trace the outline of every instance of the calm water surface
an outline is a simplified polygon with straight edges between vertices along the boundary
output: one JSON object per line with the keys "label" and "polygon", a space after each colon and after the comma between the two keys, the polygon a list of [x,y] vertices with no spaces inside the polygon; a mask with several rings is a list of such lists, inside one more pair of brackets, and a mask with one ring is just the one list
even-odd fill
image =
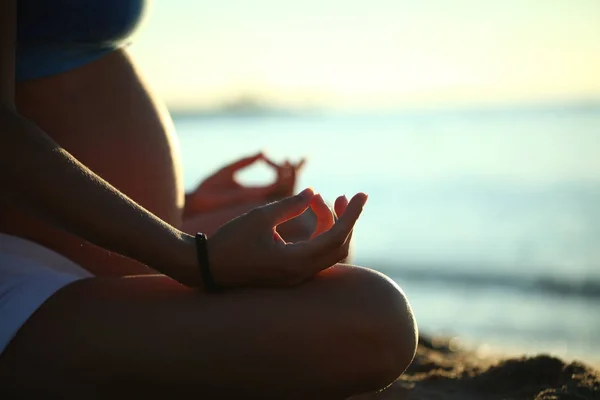
{"label": "calm water surface", "polygon": [[[534,353],[542,351],[600,362],[600,107],[558,109],[526,109],[388,114],[334,114],[283,116],[230,116],[175,117],[181,143],[186,186],[192,189],[198,179],[224,162],[263,149],[275,159],[308,157],[308,161],[298,186],[312,186],[332,202],[337,195],[366,191],[371,197],[356,227],[353,243],[356,263],[384,271],[404,288],[412,304],[422,331],[459,336],[472,346]],[[274,176],[264,165],[242,172],[240,180],[250,183],[266,182]]]}

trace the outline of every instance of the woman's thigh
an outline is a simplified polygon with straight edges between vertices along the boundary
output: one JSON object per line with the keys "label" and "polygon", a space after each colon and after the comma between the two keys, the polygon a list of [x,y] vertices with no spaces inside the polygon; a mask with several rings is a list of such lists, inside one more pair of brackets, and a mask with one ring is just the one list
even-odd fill
{"label": "woman's thigh", "polygon": [[303,285],[284,289],[251,289],[208,294],[184,287],[163,276],[119,278],[94,278],[75,282],[61,289],[42,306],[19,331],[0,359],[0,387],[13,388],[21,393],[36,389],[60,392],[92,389],[99,393],[120,388],[142,393],[196,394],[230,398],[234,395],[250,395],[262,398],[291,398],[293,393],[299,396],[345,396],[385,386],[404,370],[412,358],[416,344],[415,324],[407,301],[395,285],[381,275],[361,268],[336,265]]}

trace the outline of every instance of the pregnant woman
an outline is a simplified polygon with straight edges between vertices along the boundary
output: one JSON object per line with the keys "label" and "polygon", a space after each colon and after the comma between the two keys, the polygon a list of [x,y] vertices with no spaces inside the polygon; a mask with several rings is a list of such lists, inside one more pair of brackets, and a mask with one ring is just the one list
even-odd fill
{"label": "pregnant woman", "polygon": [[[308,189],[291,197],[296,166],[277,166],[279,181],[265,188],[245,188],[232,182],[233,171],[264,157],[258,154],[223,168],[190,195],[183,192],[177,148],[168,114],[148,89],[122,45],[141,17],[145,2],[124,0],[7,0],[0,2],[0,258],[0,389],[14,395],[111,393],[118,388],[134,394],[196,395],[207,398],[249,395],[259,398],[342,398],[386,386],[411,362],[416,344],[416,326],[404,295],[388,278],[367,269],[338,264],[347,254],[353,227],[367,199],[365,194],[336,199],[334,216],[321,197]],[[293,243],[284,241],[275,227],[304,213],[309,208],[317,218],[316,229],[309,239]],[[231,213],[214,226],[203,225],[202,213]],[[184,233],[192,230],[216,231],[209,237]],[[252,208],[282,194],[291,196],[264,206]],[[251,209],[248,213],[216,229],[220,223]]]}
{"label": "pregnant woman", "polygon": [[[279,177],[275,184],[262,188],[243,188],[232,181],[234,171],[258,160],[260,156],[251,157],[232,164],[208,179],[195,191],[185,196],[176,138],[169,115],[160,102],[150,92],[123,46],[143,15],[146,2],[140,0],[130,1],[109,0],[67,1],[19,0],[17,13],[16,82],[16,103],[20,114],[32,121],[79,161],[138,203],[168,223],[189,232],[195,232],[199,227],[210,234],[224,222],[270,200],[293,194],[296,167],[291,165],[275,166]],[[54,226],[44,217],[25,209],[22,199],[3,199],[3,230],[32,239],[69,256],[96,274],[115,275],[152,272],[146,267],[132,260],[108,252]],[[287,226],[287,234],[307,237],[306,232],[292,232]]]}

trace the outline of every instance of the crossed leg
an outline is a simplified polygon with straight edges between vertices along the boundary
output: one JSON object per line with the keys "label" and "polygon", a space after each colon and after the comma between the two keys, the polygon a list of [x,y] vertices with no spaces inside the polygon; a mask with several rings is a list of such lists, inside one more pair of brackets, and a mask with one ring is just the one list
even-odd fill
{"label": "crossed leg", "polygon": [[91,392],[103,397],[109,394],[166,395],[172,398],[194,395],[200,398],[311,398],[344,399],[352,395],[379,389],[392,382],[411,362],[416,346],[416,327],[409,304],[397,286],[383,275],[364,268],[339,265],[327,270],[301,286],[282,289],[250,289],[208,294],[184,287],[161,275],[120,278],[92,278],[75,282],[61,289],[44,304],[19,331],[0,358],[0,390],[12,391],[20,396],[39,395],[84,395],[89,399]]}

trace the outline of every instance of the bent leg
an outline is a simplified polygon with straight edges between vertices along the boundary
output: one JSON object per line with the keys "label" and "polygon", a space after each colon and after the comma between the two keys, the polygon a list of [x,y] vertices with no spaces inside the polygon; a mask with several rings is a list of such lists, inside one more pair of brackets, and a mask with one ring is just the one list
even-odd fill
{"label": "bent leg", "polygon": [[44,304],[20,330],[0,358],[0,388],[14,390],[22,396],[39,393],[68,395],[72,392],[107,394],[125,390],[138,395],[164,393],[171,397],[195,394],[203,398],[233,398],[243,396],[262,398],[345,398],[354,394],[378,389],[392,382],[411,362],[416,346],[416,328],[410,307],[402,293],[391,281],[377,273],[357,267],[335,266],[297,288],[241,290],[209,295],[184,287],[163,276],[119,278],[93,278],[72,283],[59,291]]}

